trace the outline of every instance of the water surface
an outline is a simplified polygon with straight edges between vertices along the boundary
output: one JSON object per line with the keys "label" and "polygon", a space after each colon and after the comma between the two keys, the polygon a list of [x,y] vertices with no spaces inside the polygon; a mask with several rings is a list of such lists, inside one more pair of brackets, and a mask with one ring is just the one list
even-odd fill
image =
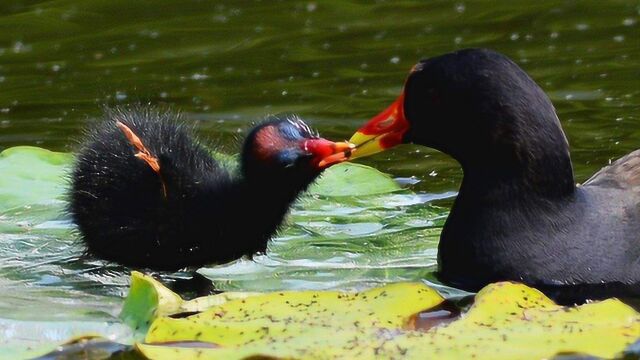
{"label": "water surface", "polygon": [[[100,118],[103,106],[138,102],[169,106],[182,112],[186,121],[195,123],[202,136],[215,142],[222,151],[237,152],[238,140],[251,124],[273,113],[298,113],[328,138],[343,139],[397,97],[407,72],[417,60],[466,47],[488,47],[507,54],[531,74],[552,99],[571,145],[576,180],[581,182],[609,161],[637,148],[640,143],[640,47],[638,3],[626,1],[502,1],[433,1],[319,2],[267,1],[61,0],[43,1],[14,0],[0,3],[0,150],[21,144],[68,152],[74,151],[85,125]],[[269,254],[204,271],[219,289],[259,290],[287,288],[356,288],[389,281],[433,279],[438,234],[462,175],[458,165],[448,157],[430,149],[406,145],[362,161],[408,183],[402,193],[345,199],[310,197],[297,204],[287,228],[270,246]],[[1,213],[0,286],[6,295],[0,302],[0,318],[101,321],[116,311],[127,284],[127,269],[82,258],[82,249],[59,201],[48,206],[6,210]]]}

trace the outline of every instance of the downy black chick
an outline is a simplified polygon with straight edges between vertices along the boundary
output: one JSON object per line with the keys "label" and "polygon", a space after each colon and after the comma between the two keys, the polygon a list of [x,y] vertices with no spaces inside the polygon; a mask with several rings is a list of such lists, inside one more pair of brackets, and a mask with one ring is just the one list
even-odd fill
{"label": "downy black chick", "polygon": [[234,174],[213,158],[209,150],[199,142],[175,113],[141,107],[130,109],[108,109],[107,119],[90,131],[77,157],[72,174],[69,210],[91,255],[128,266],[145,267],[161,270],[173,270],[185,267],[224,262],[265,250],[268,241],[282,223],[292,203],[318,176],[326,166],[345,160],[351,146],[347,143],[336,143],[320,138],[298,117],[273,117],[254,127],[246,137],[242,150],[239,174]]}

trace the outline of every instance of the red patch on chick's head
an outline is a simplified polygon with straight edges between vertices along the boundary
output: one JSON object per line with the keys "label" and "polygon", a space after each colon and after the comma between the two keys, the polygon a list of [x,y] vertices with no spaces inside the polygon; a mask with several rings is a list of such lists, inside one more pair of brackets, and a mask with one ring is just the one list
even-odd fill
{"label": "red patch on chick's head", "polygon": [[284,138],[277,127],[272,125],[267,125],[258,131],[255,137],[253,149],[253,152],[256,158],[265,161],[269,161],[280,151],[286,148],[292,147],[292,141]]}

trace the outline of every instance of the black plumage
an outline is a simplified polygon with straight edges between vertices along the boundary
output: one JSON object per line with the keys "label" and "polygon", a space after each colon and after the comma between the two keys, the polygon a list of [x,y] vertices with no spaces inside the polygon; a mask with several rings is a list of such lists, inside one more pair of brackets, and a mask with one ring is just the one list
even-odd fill
{"label": "black plumage", "polygon": [[[602,170],[581,186],[575,184],[568,143],[552,104],[541,88],[517,65],[505,56],[490,50],[467,49],[421,61],[412,69],[399,102],[406,124],[400,141],[428,146],[449,154],[461,164],[464,174],[459,192],[442,232],[439,247],[439,277],[447,283],[469,290],[477,290],[488,283],[503,280],[513,280],[527,283],[568,299],[598,298],[604,296],[640,296],[640,151],[635,151]],[[374,120],[360,131],[375,132]]]}
{"label": "black plumage", "polygon": [[91,255],[126,265],[171,270],[184,267],[224,262],[265,250],[267,242],[281,224],[291,204],[323,170],[318,164],[322,157],[307,148],[307,143],[334,144],[318,137],[298,117],[271,118],[252,129],[244,142],[239,173],[235,174],[213,158],[207,148],[200,143],[174,113],[145,107],[107,110],[106,120],[90,131],[78,155],[72,174],[69,210]]}

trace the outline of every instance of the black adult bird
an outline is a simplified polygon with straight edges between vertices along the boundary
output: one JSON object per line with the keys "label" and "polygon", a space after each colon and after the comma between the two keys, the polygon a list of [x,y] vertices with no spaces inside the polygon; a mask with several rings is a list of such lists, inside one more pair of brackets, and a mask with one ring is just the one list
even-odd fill
{"label": "black adult bird", "polygon": [[505,280],[521,281],[551,291],[570,288],[577,298],[595,298],[605,296],[640,296],[640,151],[634,151],[603,169],[582,185],[575,185],[567,141],[552,104],[541,88],[515,63],[499,53],[481,49],[467,49],[421,61],[411,70],[401,95],[390,107],[364,125],[349,141],[357,146],[352,158],[373,154],[401,143],[413,143],[428,146],[450,155],[461,164],[464,174],[459,192],[442,232],[439,247],[439,277],[445,282],[464,289],[476,290],[490,282]]}
{"label": "black adult bird", "polygon": [[223,262],[265,250],[267,242],[281,224],[291,204],[316,178],[324,168],[345,158],[343,152],[350,147],[345,143],[334,143],[318,137],[303,121],[295,117],[269,119],[253,128],[245,140],[241,155],[240,174],[234,174],[213,158],[209,152],[173,113],[140,107],[128,110],[122,109],[109,110],[106,120],[90,133],[78,155],[72,175],[70,195],[70,211],[90,254],[126,265],[172,270],[184,267]]}

